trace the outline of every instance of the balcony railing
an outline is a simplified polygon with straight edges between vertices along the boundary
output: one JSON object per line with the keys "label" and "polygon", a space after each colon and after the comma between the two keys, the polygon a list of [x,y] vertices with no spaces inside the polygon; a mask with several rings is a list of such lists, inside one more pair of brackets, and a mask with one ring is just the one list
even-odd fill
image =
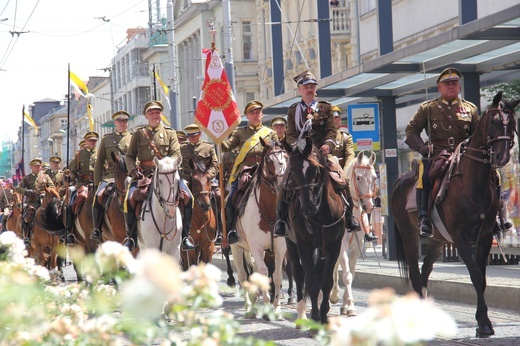
{"label": "balcony railing", "polygon": [[341,35],[350,34],[350,30],[349,7],[330,7],[330,17],[332,20],[330,24],[331,35]]}

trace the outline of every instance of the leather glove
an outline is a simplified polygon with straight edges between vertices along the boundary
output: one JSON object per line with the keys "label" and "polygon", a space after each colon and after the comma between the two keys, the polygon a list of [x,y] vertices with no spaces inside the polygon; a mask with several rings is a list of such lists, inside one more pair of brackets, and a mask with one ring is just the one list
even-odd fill
{"label": "leather glove", "polygon": [[429,155],[429,149],[428,145],[426,145],[422,139],[419,134],[412,134],[406,139],[405,143],[412,149],[420,153],[423,157],[427,158]]}
{"label": "leather glove", "polygon": [[25,191],[25,195],[30,198],[34,198],[38,195],[36,191],[32,189],[28,189]]}
{"label": "leather glove", "polygon": [[133,179],[138,180],[142,179],[144,177],[142,173],[137,169],[137,168],[133,170],[130,174]]}

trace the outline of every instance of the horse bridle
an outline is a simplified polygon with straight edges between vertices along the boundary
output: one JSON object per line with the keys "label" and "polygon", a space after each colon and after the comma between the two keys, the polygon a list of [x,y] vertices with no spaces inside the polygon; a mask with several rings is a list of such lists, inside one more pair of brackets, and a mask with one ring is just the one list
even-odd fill
{"label": "horse bridle", "polygon": [[[157,168],[154,173],[154,184],[153,191],[158,200],[160,205],[163,209],[167,218],[171,220],[175,218],[176,215],[170,215],[168,211],[168,207],[177,207],[179,203],[179,193],[178,195],[179,182],[174,184],[174,179],[177,169],[170,171],[164,172],[160,172]],[[166,199],[164,199],[159,188],[159,175],[163,175],[167,178],[169,185],[169,191],[168,195]],[[170,174],[173,178],[173,181],[170,180]]]}
{"label": "horse bridle", "polygon": [[[357,184],[356,173],[356,169],[365,170],[369,170],[370,172],[373,168],[374,167],[367,165],[358,165],[354,164],[352,171],[352,178],[351,178],[353,182],[356,194],[357,199],[359,204],[363,205],[364,210],[365,208],[364,204],[362,204],[363,199],[368,198],[372,198],[376,197],[376,193],[375,192],[376,188],[376,184],[375,180],[374,180],[370,193],[362,195],[360,193],[359,189],[359,185]],[[354,196],[352,196],[354,201],[355,200]]]}
{"label": "horse bridle", "polygon": [[[266,184],[271,190],[275,194],[277,190],[277,180],[282,177],[285,173],[286,168],[286,164],[282,164],[283,160],[283,155],[286,154],[286,151],[282,149],[277,149],[271,151],[264,156],[264,168],[266,168],[268,162],[274,162],[275,160],[280,163],[280,171],[272,173],[265,169],[262,170],[261,178],[262,182]],[[270,158],[274,157],[275,159]]]}

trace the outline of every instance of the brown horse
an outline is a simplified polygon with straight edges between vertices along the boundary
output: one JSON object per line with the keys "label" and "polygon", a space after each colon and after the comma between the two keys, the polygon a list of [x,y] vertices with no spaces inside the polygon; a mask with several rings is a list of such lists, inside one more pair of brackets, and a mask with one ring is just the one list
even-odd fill
{"label": "brown horse", "polygon": [[[60,196],[57,190],[53,188],[44,187],[45,192],[40,206],[36,211],[34,218],[34,222],[31,239],[30,252],[37,263],[51,270],[57,267],[61,272],[61,261],[59,260],[58,251],[60,244],[58,233],[54,231],[56,223],[61,221],[61,215],[59,215],[60,207],[54,208],[52,200],[61,202]],[[46,230],[46,224],[52,225],[52,233]],[[64,226],[61,222],[61,231],[64,231]]]}
{"label": "brown horse", "polygon": [[471,138],[458,147],[453,156],[451,165],[447,172],[448,185],[444,199],[432,207],[432,220],[435,226],[435,237],[428,239],[428,252],[423,261],[422,270],[418,267],[419,245],[419,233],[417,227],[417,212],[407,205],[407,199],[416,184],[417,178],[413,172],[409,172],[398,179],[391,194],[391,207],[395,220],[395,233],[397,254],[402,276],[406,281],[410,280],[414,290],[422,297],[427,294],[427,283],[434,264],[441,254],[442,245],[447,242],[453,242],[468,270],[477,295],[477,308],[475,317],[478,323],[477,336],[486,337],[495,333],[488,315],[488,309],[484,296],[486,285],[486,267],[492,243],[494,226],[499,205],[496,183],[496,168],[503,167],[510,160],[510,150],[514,143],[516,121],[514,111],[520,100],[509,103],[502,100],[502,93],[498,93],[494,98],[492,105],[485,112],[478,123]]}
{"label": "brown horse", "polygon": [[22,197],[19,193],[13,192],[13,202],[12,209],[7,219],[6,224],[6,230],[15,232],[19,236],[21,236],[21,226],[22,204]]}
{"label": "brown horse", "polygon": [[[286,196],[288,204],[288,220],[289,231],[286,240],[288,253],[296,283],[297,295],[297,310],[299,319],[306,319],[306,305],[303,286],[312,301],[311,318],[323,324],[328,322],[328,313],[330,309],[329,297],[333,284],[333,276],[334,268],[339,256],[343,237],[345,230],[345,218],[346,206],[341,197],[334,187],[326,165],[326,157],[314,146],[310,138],[305,138],[303,143],[295,148],[285,143],[285,148],[289,154],[289,172],[290,182],[286,188]],[[321,290],[322,300],[318,306],[318,296]]]}
{"label": "brown horse", "polygon": [[111,158],[115,167],[115,171],[114,184],[106,187],[109,189],[109,196],[104,196],[103,207],[104,211],[103,224],[103,241],[113,241],[122,243],[126,237],[125,224],[123,209],[123,204],[126,192],[126,178],[128,177],[125,158],[124,154],[118,157],[112,152]]}
{"label": "brown horse", "polygon": [[190,231],[190,235],[196,248],[192,251],[182,251],[181,256],[183,269],[187,270],[190,265],[197,265],[200,261],[206,263],[211,263],[213,255],[215,251],[215,245],[217,226],[217,221],[211,201],[212,196],[211,181],[207,170],[209,167],[210,162],[195,162],[190,159],[189,164],[192,171],[192,175],[190,181],[190,186],[194,201],[194,205]]}

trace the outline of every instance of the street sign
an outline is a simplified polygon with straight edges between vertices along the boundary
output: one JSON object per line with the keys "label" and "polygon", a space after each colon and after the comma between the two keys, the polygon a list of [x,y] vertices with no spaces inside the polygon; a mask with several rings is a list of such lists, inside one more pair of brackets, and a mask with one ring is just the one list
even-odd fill
{"label": "street sign", "polygon": [[379,111],[379,105],[376,103],[366,104],[348,105],[347,108],[349,131],[353,138],[354,148],[355,151],[364,150],[380,150],[381,148],[380,140]]}

